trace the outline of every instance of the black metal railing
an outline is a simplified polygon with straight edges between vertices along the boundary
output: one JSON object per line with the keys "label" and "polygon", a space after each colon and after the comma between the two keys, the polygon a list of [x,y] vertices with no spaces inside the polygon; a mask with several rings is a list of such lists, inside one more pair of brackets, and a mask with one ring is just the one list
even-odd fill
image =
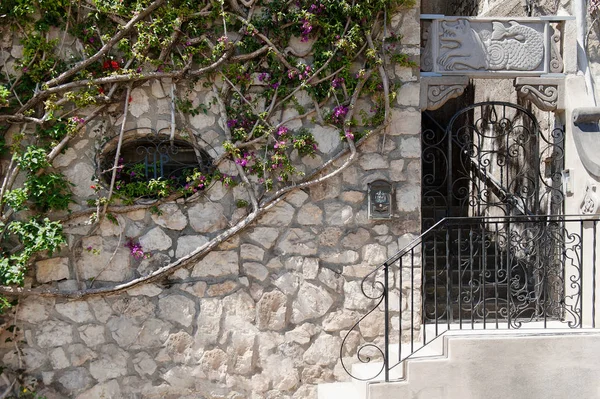
{"label": "black metal railing", "polygon": [[[382,374],[387,382],[392,369],[447,331],[458,329],[578,328],[596,326],[596,271],[598,218],[558,215],[554,216],[517,216],[445,218],[437,223],[365,277],[361,282],[362,293],[371,300],[370,310],[352,327],[343,340],[340,353],[342,364],[348,373],[357,379],[368,380]],[[359,344],[356,355],[361,363],[382,362],[380,369],[373,376],[354,376],[349,369],[348,348],[350,341],[356,342],[356,334],[362,330],[362,323],[372,324],[376,318],[383,318],[384,338]]]}

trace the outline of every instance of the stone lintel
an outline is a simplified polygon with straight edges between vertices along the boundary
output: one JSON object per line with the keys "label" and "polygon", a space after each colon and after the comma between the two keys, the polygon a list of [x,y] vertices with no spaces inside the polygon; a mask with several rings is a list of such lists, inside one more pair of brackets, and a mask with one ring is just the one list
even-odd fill
{"label": "stone lintel", "polygon": [[421,78],[420,109],[423,110],[434,110],[439,108],[445,104],[448,100],[462,95],[469,82],[469,78],[466,76],[443,76],[437,77],[429,76]]}
{"label": "stone lintel", "polygon": [[514,84],[519,97],[530,101],[541,110],[546,111],[550,111],[565,110],[564,92],[565,90],[564,83],[564,77],[520,77],[515,79]]}

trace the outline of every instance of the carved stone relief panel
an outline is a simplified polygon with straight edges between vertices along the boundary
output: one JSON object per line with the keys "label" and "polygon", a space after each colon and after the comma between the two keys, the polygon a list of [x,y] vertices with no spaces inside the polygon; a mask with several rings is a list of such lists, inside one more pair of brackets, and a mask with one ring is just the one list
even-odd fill
{"label": "carved stone relief panel", "polygon": [[424,46],[422,58],[422,71],[445,75],[457,75],[499,77],[503,75],[514,76],[538,76],[543,74],[562,72],[561,41],[560,22],[532,18],[513,19],[501,18],[445,17],[432,19],[424,29]]}

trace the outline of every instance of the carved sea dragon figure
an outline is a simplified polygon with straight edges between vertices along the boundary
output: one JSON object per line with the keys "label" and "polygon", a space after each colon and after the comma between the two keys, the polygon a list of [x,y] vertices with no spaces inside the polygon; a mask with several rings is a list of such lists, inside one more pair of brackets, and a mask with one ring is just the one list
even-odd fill
{"label": "carved sea dragon figure", "polygon": [[487,67],[487,58],[484,44],[478,34],[472,29],[469,20],[457,20],[455,24],[450,24],[445,21],[441,23],[443,32],[440,38],[441,49],[448,49],[439,56],[437,60],[438,64],[447,70],[460,70],[479,69]]}
{"label": "carved sea dragon figure", "polygon": [[496,21],[492,22],[493,28],[490,39],[484,42],[488,56],[488,68],[494,70],[499,70],[503,69],[527,71],[536,69],[540,64],[544,57],[544,46],[542,34],[530,27],[522,25],[514,21],[509,22],[510,27],[506,28],[504,24]]}

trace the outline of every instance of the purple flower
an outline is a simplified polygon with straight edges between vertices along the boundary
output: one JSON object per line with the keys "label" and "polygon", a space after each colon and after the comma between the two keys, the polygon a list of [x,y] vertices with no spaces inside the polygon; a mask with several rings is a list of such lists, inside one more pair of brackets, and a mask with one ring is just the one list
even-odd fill
{"label": "purple flower", "polygon": [[336,77],[332,82],[332,87],[334,88],[338,88],[342,86],[345,81],[344,78],[340,77]]}
{"label": "purple flower", "polygon": [[348,108],[344,106],[338,106],[334,108],[334,113],[333,113],[335,117],[342,117],[346,115],[348,111]]}
{"label": "purple flower", "polygon": [[133,242],[134,241],[130,239],[124,246],[128,248],[130,250],[130,254],[137,260],[141,260],[141,259],[149,257],[149,254],[146,254],[143,250],[141,244]]}
{"label": "purple flower", "polygon": [[258,80],[262,82],[269,79],[269,74],[264,72],[258,75]]}
{"label": "purple flower", "polygon": [[343,123],[344,118],[348,112],[348,108],[344,106],[341,105],[334,108],[331,118],[334,123]]}
{"label": "purple flower", "polygon": [[278,82],[274,83],[270,86],[274,89],[277,89],[279,87],[280,83]]}
{"label": "purple flower", "polygon": [[325,7],[324,5],[319,3],[318,4],[314,4],[314,3],[309,7],[308,11],[313,14],[317,14],[321,13],[324,9]]}
{"label": "purple flower", "polygon": [[238,121],[235,119],[231,119],[233,120],[228,120],[227,122],[227,126],[228,128],[232,128],[236,126]]}
{"label": "purple flower", "polygon": [[313,27],[308,19],[304,18],[306,19],[301,20],[303,21],[301,35],[301,41],[306,43],[309,39],[308,35],[309,36],[313,29]]}
{"label": "purple flower", "polygon": [[289,129],[288,128],[284,126],[280,126],[277,131],[277,135],[280,136],[284,135],[284,134],[288,133]]}

